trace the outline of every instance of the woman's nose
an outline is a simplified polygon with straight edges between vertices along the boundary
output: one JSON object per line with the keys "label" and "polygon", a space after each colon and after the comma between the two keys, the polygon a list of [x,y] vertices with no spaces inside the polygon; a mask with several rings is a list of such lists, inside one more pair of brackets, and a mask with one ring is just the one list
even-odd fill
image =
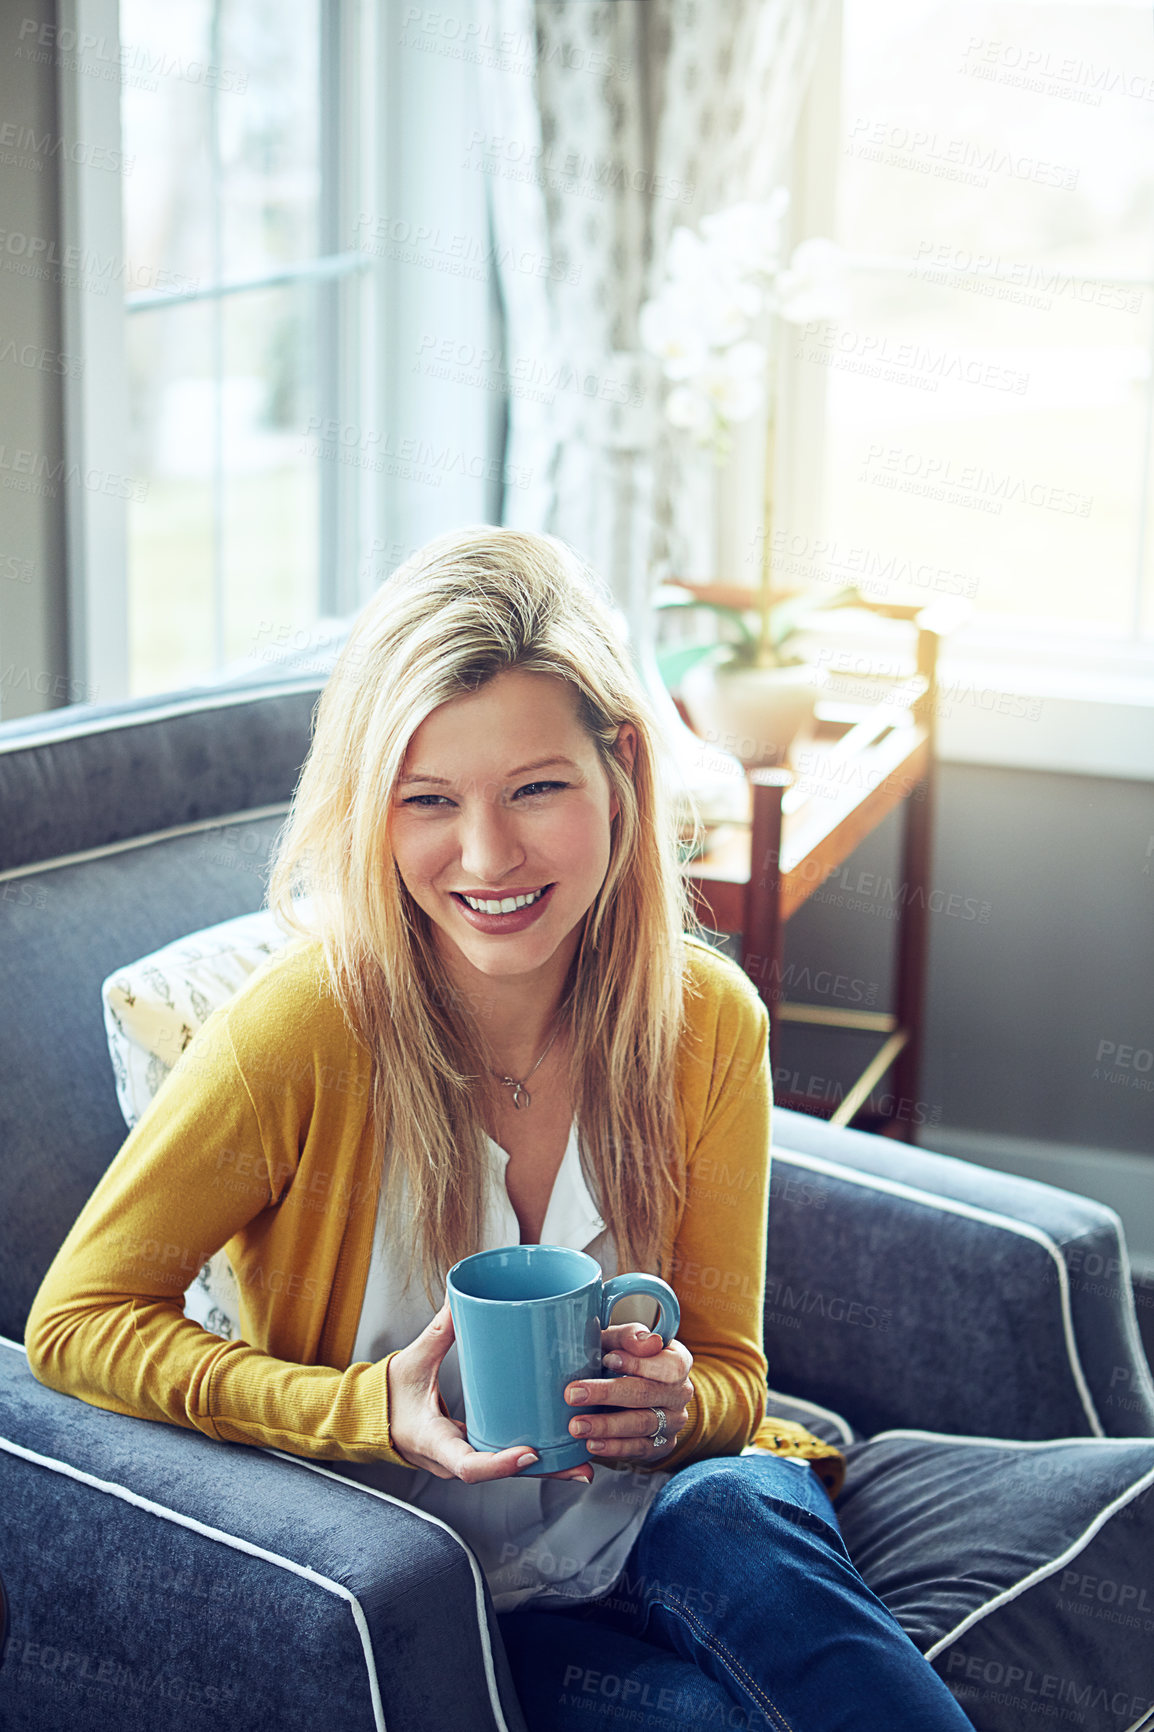
{"label": "woman's nose", "polygon": [[479,888],[498,888],[501,880],[524,858],[525,851],[518,836],[516,814],[504,806],[498,798],[483,796],[467,804],[463,812],[459,828],[461,864],[463,872]]}

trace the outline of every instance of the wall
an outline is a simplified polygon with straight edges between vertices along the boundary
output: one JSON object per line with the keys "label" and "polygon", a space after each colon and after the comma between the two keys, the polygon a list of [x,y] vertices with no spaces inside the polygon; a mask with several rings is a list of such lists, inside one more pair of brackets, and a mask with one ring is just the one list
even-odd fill
{"label": "wall", "polygon": [[[10,719],[57,706],[70,698],[66,660],[64,488],[58,471],[63,459],[61,322],[56,267],[46,262],[59,235],[57,145],[59,141],[54,68],[29,62],[20,30],[27,20],[50,24],[55,20],[54,0],[23,0],[20,8],[8,8],[0,24],[0,351],[0,719]],[[29,250],[41,260],[30,263]]]}
{"label": "wall", "polygon": [[[1146,783],[944,763],[938,771],[931,901],[925,1058],[915,1118],[920,1143],[1097,1195],[1122,1211],[1135,1252],[1154,1260],[1154,856],[1154,786]],[[808,966],[810,988],[789,994],[832,1004],[872,995],[881,1009],[889,1004],[894,919],[900,904],[899,815],[895,813],[811,899],[786,928],[786,978]],[[844,1037],[796,1027],[784,1031],[776,1064],[835,1093],[849,1078]]]}

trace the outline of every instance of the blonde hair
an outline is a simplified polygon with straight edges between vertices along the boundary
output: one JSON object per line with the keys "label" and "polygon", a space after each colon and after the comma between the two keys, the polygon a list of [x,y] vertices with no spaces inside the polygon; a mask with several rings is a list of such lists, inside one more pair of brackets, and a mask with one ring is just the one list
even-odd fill
{"label": "blonde hair", "polygon": [[[608,873],[587,915],[568,983],[569,1077],[583,1170],[617,1249],[620,1267],[662,1272],[684,1204],[683,1137],[674,1077],[677,1046],[684,1030],[685,932],[700,933],[679,865],[675,813],[660,770],[660,730],[600,582],[563,543],[548,536],[482,525],[437,537],[400,566],[359,616],[318,705],[314,740],[277,850],[269,902],[289,928],[322,940],[332,985],[348,1021],[372,1054],[375,1151],[393,1210],[405,1190],[426,1293],[433,1303],[451,1264],[480,1247],[487,1166],[485,1135],[478,1110],[488,1088],[488,1069],[476,1022],[438,957],[430,922],[390,863],[389,818],[410,737],[433,709],[512,668],[561,678],[577,690],[577,718],[593,743],[620,809],[612,821]],[[632,724],[638,740],[631,774],[612,748],[622,722]],[[293,902],[303,892],[312,902],[307,916]]]}

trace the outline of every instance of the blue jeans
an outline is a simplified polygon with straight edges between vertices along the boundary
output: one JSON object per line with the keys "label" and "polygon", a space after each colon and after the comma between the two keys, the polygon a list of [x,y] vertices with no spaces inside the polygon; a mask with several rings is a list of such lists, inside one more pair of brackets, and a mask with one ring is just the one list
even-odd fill
{"label": "blue jeans", "polygon": [[527,1608],[500,1615],[499,1622],[530,1732],[624,1732],[702,1732],[713,1728],[760,1732],[973,1732],[967,1716],[886,1607],[866,1585],[850,1561],[826,1492],[808,1466],[769,1455],[713,1458],[675,1473],[655,1498],[615,1588],[601,1599],[561,1608]]}

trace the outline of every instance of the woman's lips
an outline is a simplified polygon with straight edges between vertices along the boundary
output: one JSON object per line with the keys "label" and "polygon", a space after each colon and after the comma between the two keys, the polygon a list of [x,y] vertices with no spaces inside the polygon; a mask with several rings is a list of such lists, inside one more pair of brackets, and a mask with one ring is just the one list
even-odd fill
{"label": "woman's lips", "polygon": [[532,925],[550,903],[554,884],[550,884],[533,904],[502,914],[487,914],[471,908],[460,893],[451,893],[452,898],[465,919],[475,930],[492,935],[517,933]]}

